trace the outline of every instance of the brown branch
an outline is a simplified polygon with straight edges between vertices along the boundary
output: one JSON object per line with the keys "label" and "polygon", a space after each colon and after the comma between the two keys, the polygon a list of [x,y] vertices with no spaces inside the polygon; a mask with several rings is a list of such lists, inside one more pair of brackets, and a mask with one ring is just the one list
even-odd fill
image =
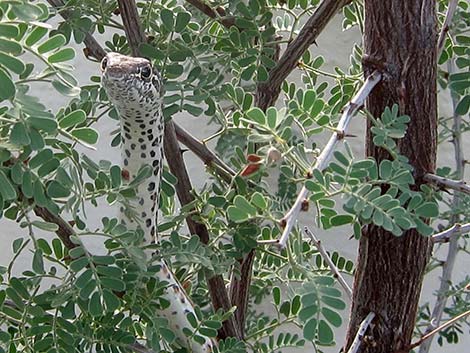
{"label": "brown branch", "polygon": [[410,351],[420,345],[429,338],[441,331],[448,326],[461,319],[469,315],[470,315],[470,310],[469,310],[451,319],[423,336],[415,342],[409,345],[406,350],[407,352]]}
{"label": "brown branch", "polygon": [[186,146],[207,166],[215,168],[217,172],[224,180],[231,181],[232,178],[236,173],[216,155],[203,143],[196,138],[183,128],[175,123],[174,124],[176,136],[179,141]]}
{"label": "brown branch", "polygon": [[70,250],[76,247],[78,245],[71,241],[70,237],[75,234],[75,232],[69,223],[59,216],[52,213],[46,208],[38,206],[35,206],[34,209],[35,214],[42,219],[47,222],[56,224],[58,226],[58,230],[55,232],[66,248]]}
{"label": "brown branch", "polygon": [[132,55],[137,57],[141,56],[139,48],[140,44],[146,42],[146,38],[145,34],[142,29],[141,24],[139,17],[135,0],[118,0],[118,4],[124,28],[128,42],[132,52]]}
{"label": "brown branch", "polygon": [[[176,187],[177,195],[182,206],[186,205],[194,201],[194,197],[191,193],[192,187],[176,136],[174,123],[171,120],[166,123],[164,138],[164,150],[167,161],[171,161],[169,165],[171,172],[175,175],[178,180]],[[139,46],[146,37],[141,28],[135,2],[134,0],[118,0],[123,18],[123,22],[126,29],[126,33],[129,33],[128,41],[133,53],[139,55]],[[226,290],[224,280],[221,275],[211,276],[207,275],[207,283],[213,306],[215,310],[222,309],[226,311],[230,310],[232,306]],[[193,215],[186,218],[190,233],[198,235],[202,243],[208,244],[209,240],[209,233],[207,228],[204,223],[196,222],[192,217]],[[233,317],[223,322],[223,326],[219,333],[220,338],[231,337],[240,337]],[[134,10],[129,8],[134,6]],[[127,28],[128,26],[133,28]],[[123,17],[130,16],[127,18]]]}
{"label": "brown branch", "polygon": [[235,25],[235,17],[226,17],[225,11],[222,7],[213,8],[204,2],[199,0],[185,0],[189,3],[205,14],[209,17],[216,20],[224,26],[228,28]]}
{"label": "brown branch", "polygon": [[258,83],[255,96],[256,106],[265,111],[268,107],[273,106],[279,95],[281,90],[281,84],[294,69],[297,65],[300,58],[310,45],[314,43],[318,36],[333,17],[341,8],[353,0],[323,0],[319,6],[305,24],[297,36],[288,46],[280,59],[275,66],[269,73],[269,78],[266,82]]}

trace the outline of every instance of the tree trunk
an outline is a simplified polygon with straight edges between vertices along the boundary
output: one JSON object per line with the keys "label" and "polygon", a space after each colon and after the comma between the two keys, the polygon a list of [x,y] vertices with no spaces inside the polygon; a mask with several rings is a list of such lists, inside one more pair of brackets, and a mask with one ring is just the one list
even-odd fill
{"label": "tree trunk", "polygon": [[[424,173],[434,171],[435,167],[437,139],[436,54],[437,31],[436,33],[435,0],[365,0],[365,24],[364,43],[365,49],[364,68],[366,76],[376,69],[381,70],[384,78],[368,98],[366,108],[378,119],[385,108],[397,103],[401,113],[411,117],[406,136],[399,143],[400,152],[407,157],[414,168],[415,188],[419,188]],[[406,349],[412,337],[425,267],[429,259],[431,248],[430,239],[419,235],[415,230],[408,231],[398,238],[376,226],[367,226],[364,230],[360,241],[351,312],[345,347],[349,348],[361,322],[370,311],[377,315],[368,333],[371,338],[361,344],[361,352],[374,353],[391,353]],[[378,162],[389,157],[385,151],[374,146],[371,139],[369,122],[367,128],[366,154],[375,158]]]}

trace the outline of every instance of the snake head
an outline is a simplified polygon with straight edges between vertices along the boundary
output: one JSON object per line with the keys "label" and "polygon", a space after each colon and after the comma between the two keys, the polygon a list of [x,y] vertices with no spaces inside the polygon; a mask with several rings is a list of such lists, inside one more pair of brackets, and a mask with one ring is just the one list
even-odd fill
{"label": "snake head", "polygon": [[112,104],[122,113],[129,109],[150,110],[160,109],[162,98],[162,81],[158,71],[153,68],[150,61],[144,58],[126,56],[118,53],[110,52],[103,59],[101,63],[102,77],[102,83]]}

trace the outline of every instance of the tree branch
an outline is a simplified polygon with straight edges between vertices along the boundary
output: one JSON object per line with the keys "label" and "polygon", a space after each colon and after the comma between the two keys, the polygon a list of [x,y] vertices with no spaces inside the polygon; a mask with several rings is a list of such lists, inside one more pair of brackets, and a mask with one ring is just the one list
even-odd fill
{"label": "tree branch", "polygon": [[280,93],[282,83],[297,65],[300,58],[310,45],[314,43],[318,36],[333,17],[342,7],[350,3],[353,0],[323,0],[313,14],[308,20],[303,27],[296,38],[288,45],[282,56],[274,67],[270,70],[268,80],[258,84],[255,95],[255,99],[258,107],[265,111],[269,106],[273,106]]}
{"label": "tree branch", "polygon": [[461,319],[469,315],[470,315],[470,310],[467,311],[455,317],[436,328],[423,336],[418,340],[414,343],[412,343],[408,348],[407,346],[407,351],[410,351],[416,347],[420,345],[425,341],[448,326]]}
{"label": "tree branch", "polygon": [[[433,243],[446,243],[450,241],[452,239],[459,236],[470,232],[470,223],[463,224],[455,223],[453,226],[448,229],[433,235],[432,238]],[[442,278],[441,281],[444,281],[444,278]]]}
{"label": "tree branch", "polygon": [[470,187],[465,181],[461,180],[454,180],[439,176],[434,174],[428,173],[426,173],[423,177],[424,180],[430,183],[432,183],[444,189],[448,189],[447,188],[468,194],[470,194]]}
{"label": "tree branch", "polygon": [[374,312],[370,312],[362,322],[360,325],[353,342],[347,353],[357,353],[362,343],[362,340],[368,328],[375,316]]}
{"label": "tree branch", "polygon": [[216,155],[203,143],[197,139],[187,131],[180,126],[175,123],[174,124],[176,136],[180,142],[186,146],[206,165],[218,168],[218,171],[221,177],[225,178],[234,176],[236,173]]}
{"label": "tree branch", "polygon": [[[327,144],[318,157],[312,169],[312,170],[316,169],[321,171],[327,167],[337,144],[344,138],[347,129],[352,117],[353,117],[359,108],[363,106],[365,100],[372,90],[380,81],[382,76],[378,71],[374,71],[366,80],[361,88],[353,98],[349,104],[345,109],[333,135],[330,138]],[[303,186],[294,204],[281,221],[284,226],[283,233],[277,241],[276,244],[281,248],[285,247],[292,228],[297,220],[299,214],[301,210],[302,204],[307,197],[309,192],[305,186]]]}
{"label": "tree branch", "polygon": [[199,0],[185,0],[189,3],[205,14],[209,17],[216,20],[224,26],[228,28],[235,25],[235,17],[227,17],[224,9],[220,7],[215,8],[215,9],[210,6],[204,2]]}
{"label": "tree branch", "polygon": [[[195,200],[191,193],[192,187],[180,149],[176,136],[174,123],[171,120],[166,123],[164,138],[164,150],[171,172],[175,175],[178,180],[176,187],[177,194],[182,207]],[[145,36],[141,28],[135,2],[134,0],[118,0],[126,32],[130,34],[128,41],[133,53],[138,56],[139,54],[139,46],[145,38]],[[207,283],[213,306],[215,310],[222,309],[225,311],[231,310],[232,305],[225,287],[224,278],[220,275],[211,276],[207,275]],[[202,243],[208,244],[209,240],[209,233],[206,226],[202,223],[193,220],[194,213],[186,218],[190,233],[198,235]],[[235,323],[234,318],[230,318],[223,323],[223,327],[219,332],[220,338],[231,337],[240,337]],[[130,7],[134,7],[133,11]],[[128,26],[133,28],[127,28]],[[123,17],[128,16],[128,18]]]}
{"label": "tree branch", "polygon": [[449,0],[449,2],[446,13],[445,19],[438,37],[437,49],[438,57],[439,57],[443,50],[447,33],[448,33],[450,26],[458,4],[458,0]]}
{"label": "tree branch", "polygon": [[340,285],[341,285],[351,301],[352,299],[352,290],[333,262],[321,243],[321,242],[306,226],[304,229],[305,233],[309,236],[315,246],[323,259],[324,259],[334,276],[338,281]]}

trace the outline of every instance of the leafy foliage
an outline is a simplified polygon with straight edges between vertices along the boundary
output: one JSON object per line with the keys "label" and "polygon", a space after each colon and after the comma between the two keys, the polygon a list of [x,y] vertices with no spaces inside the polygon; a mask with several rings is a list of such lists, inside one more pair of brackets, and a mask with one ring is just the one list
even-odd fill
{"label": "leafy foliage", "polygon": [[[193,191],[195,201],[178,209],[175,190],[178,180],[165,169],[161,186],[159,233],[162,239],[158,245],[143,244],[143,232],[129,230],[110,214],[103,214],[100,226],[89,222],[88,215],[104,205],[128,207],[138,188],[153,172],[145,165],[131,183],[127,182],[121,167],[107,160],[97,160],[91,152],[107,136],[98,132],[103,123],[117,128],[118,113],[110,104],[97,76],[77,77],[71,62],[79,55],[70,45],[83,43],[87,34],[114,33],[104,44],[107,50],[130,54],[130,48],[116,14],[115,1],[67,1],[62,11],[70,17],[64,22],[46,3],[21,0],[0,2],[0,214],[3,221],[17,221],[23,234],[12,242],[12,261],[0,270],[0,352],[128,352],[137,341],[156,351],[181,350],[160,311],[169,305],[161,296],[167,284],[156,279],[159,258],[167,260],[195,303],[197,317],[188,317],[193,329],[185,332],[191,341],[216,336],[224,320],[233,315],[234,310],[212,312],[205,275],[221,274],[227,280],[240,277],[240,259],[256,248],[244,342],[231,337],[220,341],[215,352],[240,353],[248,351],[278,352],[312,343],[316,347],[336,345],[334,328],[341,326],[346,304],[331,272],[316,248],[295,229],[286,248],[279,251],[266,245],[280,236],[280,220],[292,205],[301,186],[305,185],[311,194],[303,206],[319,229],[329,231],[343,226],[359,237],[362,225],[373,224],[400,236],[404,230],[415,228],[425,236],[434,232],[427,219],[446,219],[469,208],[469,199],[463,198],[461,209],[438,210],[438,203],[451,206],[447,196],[424,185],[417,191],[411,167],[398,150],[399,141],[405,134],[410,117],[399,114],[398,105],[387,108],[380,117],[366,116],[372,123],[373,143],[389,152],[391,158],[378,164],[372,159],[357,159],[346,143],[344,151],[337,151],[327,170],[309,173],[323,147],[324,137],[334,132],[341,112],[362,83],[362,45],[353,46],[348,70],[337,67],[328,72],[325,58],[306,50],[296,68],[302,76],[299,82],[283,81],[281,103],[264,111],[256,107],[256,86],[269,80],[279,50],[297,36],[304,20],[318,7],[320,0],[264,0],[209,2],[222,18],[234,20],[229,28],[195,9],[187,1],[137,1],[141,21],[149,40],[139,50],[155,64],[165,78],[164,116],[169,120],[179,112],[209,124],[217,132],[203,141],[216,140],[216,154],[237,173],[228,180],[209,169],[205,185]],[[461,1],[456,21],[459,32],[454,42],[448,39],[440,63],[454,58],[461,72],[440,77],[440,83],[458,96],[457,115],[469,114],[469,94],[468,5]],[[362,1],[355,1],[343,8],[343,28],[363,27]],[[183,226],[187,216],[204,223],[210,231],[210,243],[204,244]],[[56,235],[65,225],[33,216],[41,209],[67,221],[73,231],[69,244]],[[329,257],[343,275],[353,276],[354,263],[334,249]],[[466,282],[448,294],[455,300],[447,309],[449,315],[466,310],[462,290]],[[61,107],[55,111],[41,102],[39,89],[55,95]],[[457,324],[441,334],[441,341],[456,342],[461,329]],[[440,137],[443,141],[454,133],[443,118]],[[110,145],[117,149],[121,140],[116,128]],[[257,305],[272,300],[272,311],[266,313]],[[441,168],[438,173],[452,178],[451,168]],[[97,250],[87,239],[98,239],[100,246]],[[18,261],[22,257],[31,262],[26,268]],[[445,12],[446,1],[439,1],[440,12]],[[461,133],[468,132],[468,123],[463,123]],[[90,60],[89,65],[99,72],[98,66]],[[420,319],[429,319],[424,308]]]}

